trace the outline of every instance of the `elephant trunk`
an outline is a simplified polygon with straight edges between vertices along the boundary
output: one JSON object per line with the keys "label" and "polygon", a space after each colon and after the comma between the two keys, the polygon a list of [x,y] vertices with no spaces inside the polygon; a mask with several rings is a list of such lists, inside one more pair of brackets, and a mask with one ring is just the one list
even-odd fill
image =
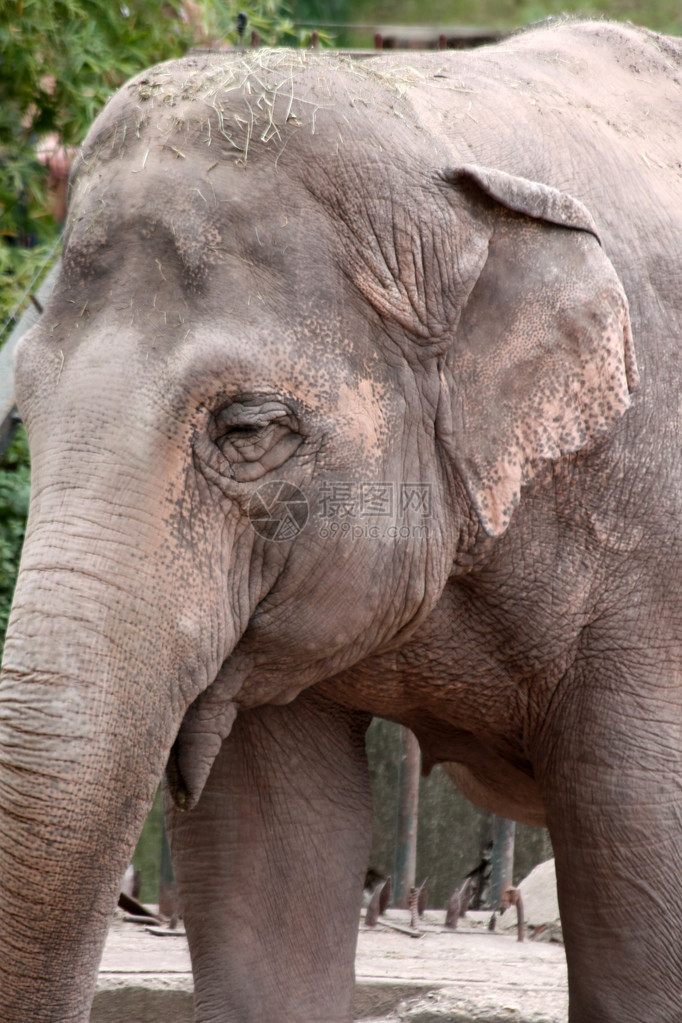
{"label": "elephant trunk", "polygon": [[[202,658],[197,651],[198,622],[204,609],[188,579],[183,596],[164,582],[168,530],[144,514],[135,515],[135,542],[122,534],[122,516],[104,519],[99,508],[95,534],[92,502],[69,506],[63,491],[57,502],[49,500],[49,488],[34,481],[34,497],[0,678],[0,1023],[84,1023],[88,1020],[99,961],[121,881],[187,706],[220,665],[216,651]],[[217,631],[229,647],[229,637],[208,622],[205,629],[214,639]]]}
{"label": "elephant trunk", "polygon": [[[123,875],[158,782],[171,733],[136,719],[132,710],[123,713],[83,685],[42,672],[24,675],[7,669],[0,678],[0,975],[3,979],[0,1012],[1,1023],[87,1021],[100,956]],[[96,720],[99,734],[91,726]]]}

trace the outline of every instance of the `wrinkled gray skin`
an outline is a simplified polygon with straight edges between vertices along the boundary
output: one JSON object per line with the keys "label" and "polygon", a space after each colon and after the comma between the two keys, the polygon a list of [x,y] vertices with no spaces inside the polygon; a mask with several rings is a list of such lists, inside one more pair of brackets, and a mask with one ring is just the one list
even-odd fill
{"label": "wrinkled gray skin", "polygon": [[[4,1023],[87,1021],[100,951],[124,869],[166,764],[168,823],[193,959],[198,1022],[349,1023],[354,949],[370,819],[363,736],[372,713],[406,724],[418,734],[426,765],[446,761],[460,789],[483,806],[552,830],[569,967],[572,1023],[679,1020],[682,983],[682,699],[680,375],[680,44],[631,29],[595,24],[538,30],[471,54],[394,55],[353,63],[332,56],[260,52],[192,58],[154,69],[122,88],[92,128],[74,173],[62,275],[43,318],[22,343],[16,362],[17,400],[29,431],[33,470],[31,512],[0,686],[0,1020]],[[263,538],[248,519],[254,493],[272,480],[298,487],[309,504],[306,526],[288,541]],[[390,483],[392,513],[386,502],[360,504],[361,484]],[[400,483],[427,485],[431,504],[401,506]],[[345,486],[355,501],[355,518],[331,517]]]}

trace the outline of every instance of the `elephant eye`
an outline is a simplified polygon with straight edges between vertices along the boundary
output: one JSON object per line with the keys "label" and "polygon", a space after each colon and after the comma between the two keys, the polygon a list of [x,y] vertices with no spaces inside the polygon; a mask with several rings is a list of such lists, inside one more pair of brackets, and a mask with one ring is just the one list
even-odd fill
{"label": "elephant eye", "polygon": [[234,456],[235,451],[244,455],[257,444],[259,438],[265,439],[270,423],[266,423],[262,426],[255,424],[236,424],[221,430],[215,440],[216,445],[220,448],[227,457]]}
{"label": "elephant eye", "polygon": [[232,475],[236,478],[255,478],[264,472],[281,464],[296,448],[302,439],[297,430],[297,425],[289,408],[277,401],[245,402],[233,402],[214,417],[214,429],[213,442],[232,467]]}
{"label": "elephant eye", "polygon": [[243,439],[250,439],[258,435],[261,429],[260,427],[254,424],[233,426],[224,433],[222,437],[223,440],[227,439],[233,442]]}

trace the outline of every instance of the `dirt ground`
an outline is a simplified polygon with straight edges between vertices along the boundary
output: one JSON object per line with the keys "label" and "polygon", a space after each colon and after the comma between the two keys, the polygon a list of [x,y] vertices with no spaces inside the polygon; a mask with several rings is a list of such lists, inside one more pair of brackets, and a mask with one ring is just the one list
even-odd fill
{"label": "dirt ground", "polygon": [[[356,969],[359,985],[365,978],[415,980],[434,986],[424,993],[402,999],[392,1010],[380,1017],[384,1022],[405,1021],[412,1023],[499,1023],[510,1021],[523,1023],[566,1023],[568,1006],[565,953],[562,945],[533,941],[517,942],[514,934],[487,931],[491,913],[469,913],[454,932],[443,930],[444,911],[427,911],[422,924],[424,936],[418,939],[384,929],[373,931],[360,928]],[[405,922],[407,914],[400,911],[388,911],[387,920]]]}
{"label": "dirt ground", "polygon": [[[469,913],[454,932],[443,930],[444,911],[427,911],[422,922],[423,935],[418,939],[381,925],[372,930],[360,926],[356,964],[355,1019],[368,1023],[554,1023],[565,1023],[567,1016],[566,966],[563,945],[533,941],[517,942],[513,933],[488,932],[489,913]],[[186,939],[182,933],[154,935],[143,926],[118,920],[112,925],[102,963],[91,1023],[192,1023],[192,981]],[[406,911],[390,910],[385,919],[394,925],[406,926],[409,921]]]}

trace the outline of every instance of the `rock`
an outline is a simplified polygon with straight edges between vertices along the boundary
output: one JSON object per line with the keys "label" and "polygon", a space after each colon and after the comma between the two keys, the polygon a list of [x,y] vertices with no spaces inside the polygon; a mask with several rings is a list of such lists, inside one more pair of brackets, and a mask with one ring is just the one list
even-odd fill
{"label": "rock", "polygon": [[[563,941],[556,886],[555,862],[552,858],[534,868],[531,872],[518,886],[522,897],[528,938],[547,941]],[[503,930],[515,930],[517,925],[517,917],[515,909],[509,909],[498,918],[498,929]]]}

